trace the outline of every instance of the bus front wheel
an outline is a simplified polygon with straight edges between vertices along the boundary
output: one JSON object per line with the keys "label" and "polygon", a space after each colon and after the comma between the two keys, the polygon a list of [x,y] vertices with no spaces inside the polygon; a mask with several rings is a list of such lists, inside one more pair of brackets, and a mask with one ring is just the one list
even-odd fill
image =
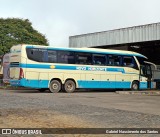
{"label": "bus front wheel", "polygon": [[57,80],[52,80],[50,83],[49,88],[50,92],[54,93],[58,93],[61,89],[61,82],[60,82]]}
{"label": "bus front wheel", "polygon": [[139,89],[139,82],[135,81],[133,81],[132,84],[131,90],[134,90],[135,91]]}
{"label": "bus front wheel", "polygon": [[64,88],[65,92],[69,93],[73,93],[75,90],[76,86],[74,81],[72,80],[67,80],[64,85]]}

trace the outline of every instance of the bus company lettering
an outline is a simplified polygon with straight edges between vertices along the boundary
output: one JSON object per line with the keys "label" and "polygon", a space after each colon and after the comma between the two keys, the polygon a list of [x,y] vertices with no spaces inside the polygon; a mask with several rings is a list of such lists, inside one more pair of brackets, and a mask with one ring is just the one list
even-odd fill
{"label": "bus company lettering", "polygon": [[85,67],[76,67],[77,70],[87,70],[87,68]]}
{"label": "bus company lettering", "polygon": [[107,68],[103,68],[93,67],[76,67],[77,70],[83,70],[88,71],[86,70],[91,71],[107,71]]}
{"label": "bus company lettering", "polygon": [[91,71],[107,71],[107,69],[105,68],[91,67],[89,67],[88,70]]}

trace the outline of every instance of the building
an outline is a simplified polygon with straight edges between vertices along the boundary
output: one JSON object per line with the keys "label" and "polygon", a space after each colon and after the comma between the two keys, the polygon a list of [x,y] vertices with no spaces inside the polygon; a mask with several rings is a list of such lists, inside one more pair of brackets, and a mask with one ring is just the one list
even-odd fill
{"label": "building", "polygon": [[156,64],[160,64],[160,23],[155,23],[151,24],[148,24],[139,26],[135,26],[131,27],[118,29],[100,32],[85,34],[80,35],[72,36],[69,37],[69,47],[89,47],[113,49],[125,50],[129,50],[133,51],[138,52],[148,57],[149,61],[153,62]]}

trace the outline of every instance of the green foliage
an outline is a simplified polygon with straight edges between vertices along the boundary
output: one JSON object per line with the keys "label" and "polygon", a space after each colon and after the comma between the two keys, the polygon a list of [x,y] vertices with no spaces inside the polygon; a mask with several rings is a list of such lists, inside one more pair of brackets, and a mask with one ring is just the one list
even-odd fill
{"label": "green foliage", "polygon": [[36,30],[32,27],[32,23],[27,19],[9,18],[6,19],[0,18],[0,55],[4,54],[8,52],[11,46],[19,44],[27,44],[44,45],[48,45],[48,42],[44,35],[43,35]]}

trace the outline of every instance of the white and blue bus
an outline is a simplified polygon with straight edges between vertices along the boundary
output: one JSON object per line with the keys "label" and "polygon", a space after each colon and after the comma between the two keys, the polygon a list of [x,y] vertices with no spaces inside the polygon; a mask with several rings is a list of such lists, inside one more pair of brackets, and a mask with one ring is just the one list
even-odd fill
{"label": "white and blue bus", "polygon": [[141,54],[129,51],[115,50],[102,49],[88,48],[57,48],[49,46],[43,46],[22,44],[22,45],[13,46],[10,51],[10,85],[15,86],[26,87],[39,89],[40,91],[44,91],[47,89],[54,93],[56,93],[62,90],[68,93],[74,92],[76,88],[77,89],[131,89],[133,90],[153,88],[151,65],[146,62],[147,58]]}

